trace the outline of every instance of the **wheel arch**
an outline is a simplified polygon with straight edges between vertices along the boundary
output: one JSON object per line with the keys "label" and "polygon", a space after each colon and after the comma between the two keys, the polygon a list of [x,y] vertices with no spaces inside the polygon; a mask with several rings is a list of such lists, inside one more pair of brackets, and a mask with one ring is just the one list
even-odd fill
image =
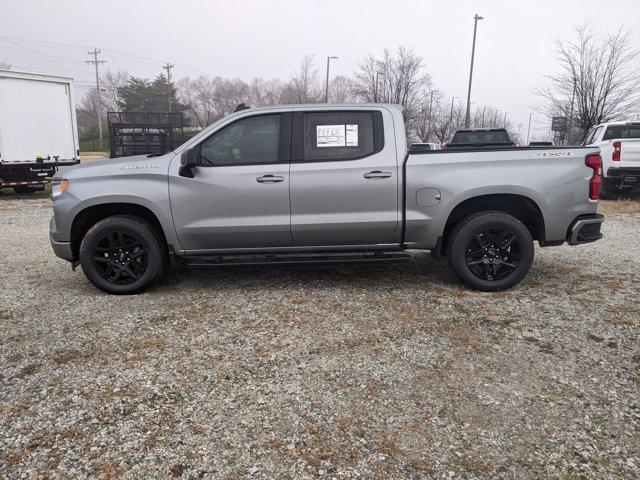
{"label": "wheel arch", "polygon": [[544,217],[538,204],[528,196],[510,193],[480,195],[468,198],[457,204],[450,212],[444,227],[439,246],[438,254],[445,255],[448,241],[452,231],[459,222],[470,215],[483,211],[499,211],[513,216],[519,220],[526,226],[534,240],[544,244],[545,234],[545,226]]}
{"label": "wheel arch", "polygon": [[148,221],[156,228],[162,239],[165,245],[169,250],[169,244],[166,237],[165,232],[160,221],[154,212],[149,208],[139,204],[123,202],[113,202],[93,205],[85,208],[77,213],[73,220],[70,231],[70,243],[74,262],[78,260],[80,247],[82,240],[89,229],[98,222],[109,217],[119,215],[126,215],[139,217]]}

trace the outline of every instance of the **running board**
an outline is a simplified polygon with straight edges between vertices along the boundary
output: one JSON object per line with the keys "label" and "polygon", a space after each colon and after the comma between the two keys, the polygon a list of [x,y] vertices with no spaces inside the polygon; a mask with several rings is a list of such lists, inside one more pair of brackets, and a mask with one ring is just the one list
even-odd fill
{"label": "running board", "polygon": [[374,254],[346,254],[322,255],[318,254],[294,255],[270,255],[256,256],[252,255],[201,257],[182,257],[188,267],[197,267],[236,266],[286,265],[323,264],[356,263],[379,262],[401,262],[410,260],[410,255],[402,253],[396,253],[380,254],[376,253]]}

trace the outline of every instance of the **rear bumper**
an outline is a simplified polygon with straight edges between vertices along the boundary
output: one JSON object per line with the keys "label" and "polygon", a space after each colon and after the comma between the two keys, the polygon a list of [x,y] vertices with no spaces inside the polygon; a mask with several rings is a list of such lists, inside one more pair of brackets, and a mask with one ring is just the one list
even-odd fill
{"label": "rear bumper", "polygon": [[616,167],[612,167],[607,170],[605,180],[608,181],[618,182],[635,183],[636,185],[640,184],[640,167],[624,167],[620,168]]}
{"label": "rear bumper", "polygon": [[568,230],[567,237],[567,241],[569,245],[575,245],[597,241],[602,238],[601,227],[605,217],[601,214],[589,214],[587,215],[580,215],[574,220]]}

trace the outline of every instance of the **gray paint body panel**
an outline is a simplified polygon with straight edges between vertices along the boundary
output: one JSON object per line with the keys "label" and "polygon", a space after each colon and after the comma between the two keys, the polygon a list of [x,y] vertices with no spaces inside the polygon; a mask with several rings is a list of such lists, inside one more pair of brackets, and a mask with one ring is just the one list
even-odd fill
{"label": "gray paint body panel", "polygon": [[[406,156],[406,138],[401,108],[396,106],[352,104],[287,106],[245,110],[221,119],[172,152],[158,157],[140,156],[99,161],[74,167],[56,175],[69,180],[69,190],[53,199],[55,221],[51,221],[50,234],[58,255],[65,258],[73,220],[84,208],[107,203],[131,203],[147,207],[158,218],[168,242],[178,255],[331,251],[386,250],[405,248],[433,249],[443,232],[448,216],[457,205],[470,198],[494,194],[514,194],[526,197],[537,204],[543,215],[547,242],[566,240],[567,227],[579,215],[597,212],[597,202],[588,199],[588,184],[593,171],[584,164],[586,154],[599,152],[598,148],[556,149],[554,156],[548,156],[554,149],[519,149],[496,151],[451,152],[441,151]],[[357,160],[214,167],[195,167],[195,179],[178,176],[181,153],[237,119],[258,114],[298,111],[380,110],[383,116],[385,145],[379,153]],[[269,174],[285,177],[281,183],[258,183],[255,178]],[[363,174],[374,170],[392,173],[387,179],[364,179]],[[406,157],[406,193],[403,199],[403,163]],[[400,245],[403,215],[405,219],[404,245]]]}

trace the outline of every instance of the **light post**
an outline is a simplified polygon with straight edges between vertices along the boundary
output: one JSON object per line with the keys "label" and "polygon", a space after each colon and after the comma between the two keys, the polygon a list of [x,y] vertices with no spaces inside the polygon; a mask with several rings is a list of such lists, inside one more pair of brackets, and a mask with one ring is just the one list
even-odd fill
{"label": "light post", "polygon": [[504,114],[503,124],[503,128],[506,128],[507,123],[506,125],[507,114],[510,113],[505,111]]}
{"label": "light post", "polygon": [[472,51],[470,69],[468,91],[466,108],[465,121],[465,128],[469,128],[470,120],[470,98],[471,92],[473,71],[475,50],[477,27],[478,20],[482,20],[484,18],[475,13],[474,18],[474,26],[472,47]]}
{"label": "light post", "polygon": [[326,76],[325,97],[325,103],[328,103],[328,99],[329,81],[329,74],[330,60],[334,59],[338,59],[338,57],[336,56],[329,56],[327,57]]}
{"label": "light post", "polygon": [[451,106],[450,118],[450,122],[451,124],[453,120],[453,116],[454,100],[460,97],[454,96],[452,97]]}
{"label": "light post", "polygon": [[533,114],[533,112],[531,112],[529,116],[528,128],[527,133],[527,145],[529,144],[530,132],[531,123]]}

